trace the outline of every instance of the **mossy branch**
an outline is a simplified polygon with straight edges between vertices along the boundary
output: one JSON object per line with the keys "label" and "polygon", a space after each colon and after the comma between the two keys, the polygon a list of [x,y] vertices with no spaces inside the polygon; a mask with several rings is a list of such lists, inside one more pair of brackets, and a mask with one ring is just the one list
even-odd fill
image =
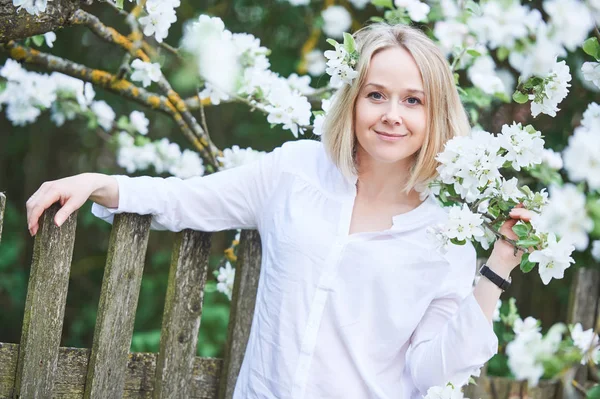
{"label": "mossy branch", "polygon": [[108,72],[87,67],[62,58],[20,45],[12,41],[5,44],[0,44],[0,49],[6,51],[10,57],[23,63],[40,66],[48,70],[62,73],[88,82],[155,110],[165,113],[174,120],[184,135],[199,153],[205,162],[216,168],[218,167],[212,162],[213,156],[206,146],[197,138],[185,122],[180,114],[168,98],[145,90],[124,79],[117,79],[115,75]]}

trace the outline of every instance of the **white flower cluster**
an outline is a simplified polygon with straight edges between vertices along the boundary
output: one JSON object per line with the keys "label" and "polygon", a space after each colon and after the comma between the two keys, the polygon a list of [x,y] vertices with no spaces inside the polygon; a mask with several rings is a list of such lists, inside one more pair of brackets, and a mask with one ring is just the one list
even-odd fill
{"label": "white flower cluster", "polygon": [[153,63],[145,62],[140,59],[135,59],[131,64],[133,71],[131,75],[131,80],[134,81],[142,82],[142,86],[145,87],[149,86],[153,82],[158,82],[162,74],[159,63]]}
{"label": "white flower cluster", "polygon": [[205,172],[202,160],[196,152],[186,149],[182,152],[179,146],[175,143],[171,143],[165,138],[155,142],[146,142],[141,145],[135,145],[135,139],[129,134],[124,132],[120,132],[117,138],[119,147],[117,155],[117,161],[118,165],[126,169],[129,174],[140,170],[144,170],[152,166],[158,174],[166,172],[174,176],[184,179],[196,176],[202,176]]}
{"label": "white flower cluster", "polygon": [[557,352],[559,344],[562,340],[562,334],[567,328],[562,324],[558,324],[552,327],[545,337],[541,334],[538,320],[532,317],[528,317],[524,320],[518,319],[515,321],[513,329],[516,335],[514,340],[509,343],[506,348],[506,353],[508,357],[508,364],[512,372],[517,380],[528,380],[529,386],[536,386],[544,372],[543,360],[551,357]]}
{"label": "white flower cluster", "polygon": [[418,22],[425,22],[430,11],[430,7],[425,3],[418,0],[394,0],[394,5],[399,8],[404,8],[408,14],[411,20]]}
{"label": "white flower cluster", "polygon": [[581,70],[585,79],[593,83],[596,87],[600,88],[600,63],[596,62],[585,62],[582,66]]}
{"label": "white flower cluster", "polygon": [[17,12],[23,8],[31,15],[38,15],[46,11],[47,5],[47,0],[13,0],[13,6],[18,7]]}
{"label": "white flower cluster", "polygon": [[350,29],[352,21],[352,15],[342,6],[336,5],[332,5],[323,10],[321,14],[324,23],[322,29],[327,36],[337,38],[342,38],[344,32],[348,31]]}
{"label": "white flower cluster", "polygon": [[451,384],[441,387],[438,386],[429,388],[426,394],[422,399],[469,399],[464,397],[464,395],[461,390],[460,387],[456,387]]}
{"label": "white flower cluster", "polygon": [[0,107],[6,104],[6,115],[13,125],[20,126],[35,122],[43,110],[50,109],[52,121],[58,126],[62,126],[66,120],[72,120],[79,114],[88,111],[90,106],[94,107],[94,101],[95,93],[91,84],[56,72],[50,75],[30,72],[22,68],[19,63],[11,59],[7,59],[5,64],[0,70],[0,75],[7,80],[6,88],[0,93]]}
{"label": "white flower cluster", "polygon": [[524,167],[528,167],[541,163],[544,143],[541,137],[541,133],[530,127],[522,127],[520,123],[502,126],[502,133],[496,136],[484,131],[473,130],[470,136],[464,137],[456,137],[448,141],[443,152],[438,155],[436,159],[440,162],[437,170],[439,174],[441,182],[453,186],[456,193],[470,203],[490,194],[490,186],[497,186],[501,188],[505,182],[501,177],[500,168],[504,166],[504,162],[509,162],[513,169],[518,170]]}
{"label": "white flower cluster", "polygon": [[544,206],[541,213],[532,219],[532,223],[537,230],[545,232],[552,232],[561,237],[562,241],[569,242],[574,245],[577,250],[582,251],[588,247],[589,241],[588,233],[593,229],[593,221],[588,215],[586,209],[586,196],[578,190],[576,186],[570,183],[568,183],[561,187],[552,185],[549,190],[550,194],[550,200],[548,204]]}
{"label": "white flower cluster", "polygon": [[567,171],[570,180],[576,182],[585,181],[591,190],[600,190],[600,163],[598,160],[598,154],[600,154],[600,106],[596,103],[590,103],[583,115],[583,119],[580,126],[575,129],[573,135],[570,136],[567,148],[563,151],[564,166]]}
{"label": "white flower cluster", "polygon": [[554,64],[543,85],[543,90],[538,94],[531,94],[529,98],[532,100],[531,107],[532,116],[536,117],[541,113],[556,117],[556,112],[560,110],[557,106],[568,94],[568,87],[570,87],[571,76],[569,72],[569,68],[563,60]]}
{"label": "white flower cluster", "polygon": [[513,329],[516,334],[514,340],[508,343],[506,350],[508,357],[508,365],[517,380],[527,380],[530,386],[536,386],[544,373],[544,363],[552,360],[565,346],[578,348],[581,355],[581,364],[586,364],[589,360],[597,365],[600,360],[600,349],[598,335],[591,329],[584,331],[580,323],[570,327],[570,337],[572,343],[568,340],[566,334],[569,329],[562,323],[558,323],[552,326],[545,335],[542,335],[539,321],[532,317],[528,317],[524,320],[516,319]]}
{"label": "white flower cluster", "polygon": [[222,162],[223,166],[221,169],[222,170],[228,169],[247,164],[258,160],[267,153],[266,152],[254,150],[250,147],[243,149],[236,145],[235,145],[230,148],[223,150],[223,156],[216,157],[218,161]]}
{"label": "white flower cluster", "polygon": [[[534,193],[526,187],[521,189],[516,178],[506,180],[500,172],[501,168],[510,167],[517,171],[540,164],[544,157],[544,143],[540,132],[529,126],[514,123],[502,126],[502,132],[497,136],[476,129],[468,137],[457,137],[447,142],[444,151],[437,156],[439,178],[425,189],[421,188],[422,198],[431,192],[443,202],[462,203],[449,208],[447,223],[431,227],[429,231],[441,252],[445,251],[450,243],[461,244],[468,240],[476,240],[486,250],[496,239],[490,225],[500,212],[499,202],[510,207],[522,202],[533,212],[542,212],[534,217],[525,235],[536,240],[532,245],[538,245],[538,249],[530,254],[528,262],[540,264],[538,270],[543,283],[547,284],[553,278],[562,278],[565,270],[574,262],[570,255],[576,247],[585,249],[588,244],[588,233],[593,226],[585,211],[585,197],[569,185],[551,189],[551,202],[545,192]],[[491,203],[496,208],[490,212]]]}
{"label": "white flower cluster", "polygon": [[326,116],[329,111],[332,102],[335,95],[330,98],[321,100],[321,104],[322,112],[316,113],[313,123],[313,133],[319,136],[323,134],[323,124]]}
{"label": "white flower cluster", "polygon": [[231,265],[228,260],[225,267],[220,267],[219,269],[217,278],[218,282],[216,287],[218,291],[224,293],[230,301],[232,298],[232,294],[235,277],[235,269]]}
{"label": "white flower cluster", "polygon": [[[181,46],[185,50],[195,56],[198,63],[201,76],[207,80],[205,88],[200,94],[201,99],[209,98],[214,105],[228,100],[234,95],[244,97],[252,104],[260,107],[268,113],[267,120],[273,124],[279,124],[293,133],[295,137],[304,133],[303,127],[310,124],[311,109],[310,102],[301,92],[307,93],[312,91],[307,82],[308,77],[299,78],[295,76],[286,79],[269,70],[270,64],[266,56],[270,51],[259,44],[260,40],[249,34],[230,33],[219,18],[202,15],[193,24],[186,26]],[[217,49],[220,55],[216,60],[213,55]]]}
{"label": "white flower cluster", "polygon": [[357,53],[350,53],[345,45],[340,44],[334,42],[335,50],[328,50],[324,52],[324,56],[328,59],[326,71],[331,77],[330,84],[333,88],[340,88],[345,84],[351,85],[354,78],[358,77],[358,72],[354,69],[358,58]]}
{"label": "white flower cluster", "polygon": [[145,5],[146,15],[139,18],[139,22],[143,29],[144,35],[149,36],[154,35],[156,41],[161,42],[167,37],[169,28],[177,19],[175,8],[180,7],[180,0],[147,0]]}
{"label": "white flower cluster", "polygon": [[600,347],[599,338],[592,328],[584,331],[581,323],[577,323],[571,330],[571,337],[576,347],[581,351],[582,355],[581,364],[583,365],[591,361],[597,365],[600,361]]}

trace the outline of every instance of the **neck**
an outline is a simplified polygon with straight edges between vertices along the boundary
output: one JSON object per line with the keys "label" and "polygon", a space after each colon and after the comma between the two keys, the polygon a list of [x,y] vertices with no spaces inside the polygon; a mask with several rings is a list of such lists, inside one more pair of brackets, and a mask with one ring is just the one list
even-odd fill
{"label": "neck", "polygon": [[375,201],[381,201],[397,203],[420,203],[419,194],[413,189],[407,194],[402,190],[410,176],[409,172],[412,160],[405,160],[395,163],[385,163],[376,161],[370,157],[359,147],[356,156],[358,175],[357,188],[363,198]]}

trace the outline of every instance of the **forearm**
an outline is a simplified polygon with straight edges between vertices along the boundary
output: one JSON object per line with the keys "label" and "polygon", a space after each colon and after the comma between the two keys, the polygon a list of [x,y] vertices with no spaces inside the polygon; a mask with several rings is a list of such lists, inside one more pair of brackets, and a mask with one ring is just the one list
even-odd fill
{"label": "forearm", "polygon": [[119,204],[119,189],[117,181],[114,177],[98,173],[86,173],[87,177],[93,182],[93,190],[89,198],[92,201],[107,208],[117,208]]}
{"label": "forearm", "polygon": [[[502,292],[500,288],[485,277],[481,276],[481,277],[475,287],[473,293],[484,314],[490,323],[493,324],[493,316],[499,299]],[[486,263],[490,269],[504,279],[508,280],[510,273],[509,268],[502,266],[503,262],[497,261],[492,255]]]}

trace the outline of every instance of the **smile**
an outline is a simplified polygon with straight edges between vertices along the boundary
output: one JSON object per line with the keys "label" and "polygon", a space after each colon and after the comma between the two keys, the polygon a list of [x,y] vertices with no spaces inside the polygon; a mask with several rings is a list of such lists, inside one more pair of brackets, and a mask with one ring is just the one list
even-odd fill
{"label": "smile", "polygon": [[382,139],[388,141],[394,141],[398,140],[407,136],[407,134],[400,135],[398,134],[392,134],[375,131],[376,134]]}

